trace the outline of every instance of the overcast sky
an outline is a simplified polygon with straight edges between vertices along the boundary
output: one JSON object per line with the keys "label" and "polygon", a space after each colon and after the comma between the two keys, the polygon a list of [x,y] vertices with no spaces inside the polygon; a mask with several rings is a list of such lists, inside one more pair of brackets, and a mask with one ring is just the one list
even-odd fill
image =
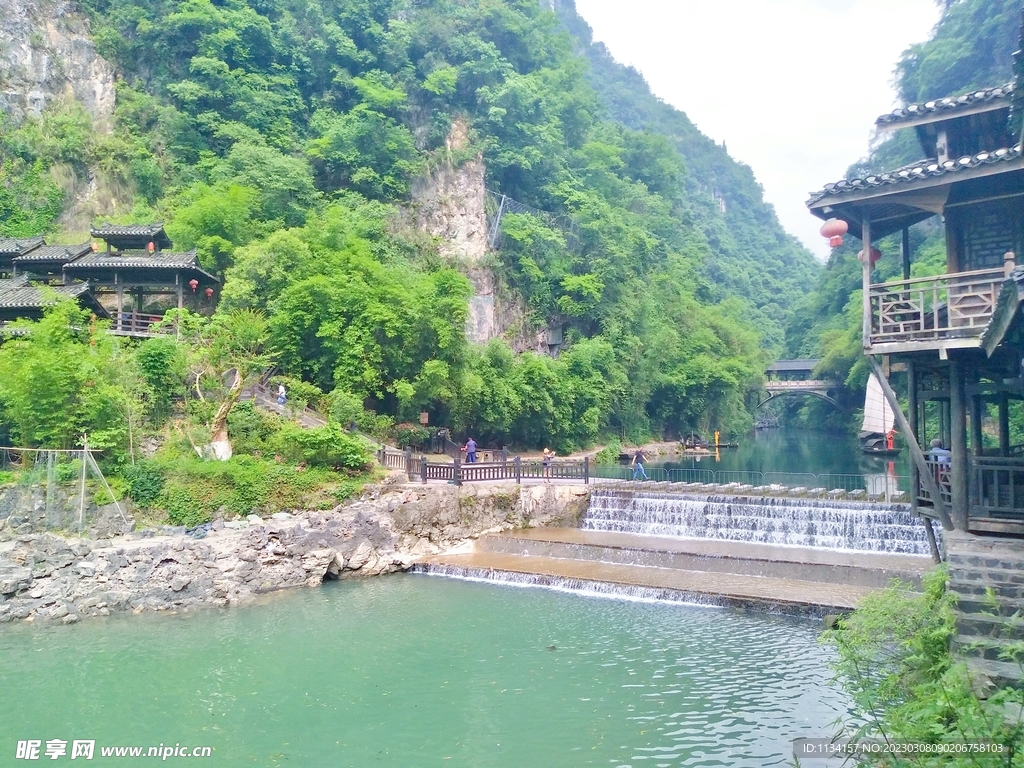
{"label": "overcast sky", "polygon": [[579,12],[593,28],[595,40],[604,42],[617,60],[640,70],[656,95],[686,113],[702,132],[720,143],[725,140],[730,155],[751,167],[785,228],[821,258],[828,257],[828,244],[818,233],[821,223],[807,212],[804,203],[810,192],[841,178],[849,165],[867,154],[875,118],[896,105],[892,71],[905,47],[927,39],[940,14],[934,0],[575,0]]}

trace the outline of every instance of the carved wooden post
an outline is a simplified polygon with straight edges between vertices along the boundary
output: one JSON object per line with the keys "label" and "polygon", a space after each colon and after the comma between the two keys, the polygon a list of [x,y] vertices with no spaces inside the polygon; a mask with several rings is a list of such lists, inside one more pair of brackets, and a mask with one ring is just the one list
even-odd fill
{"label": "carved wooden post", "polygon": [[385,446],[381,445],[377,452],[378,461],[382,466],[386,467],[385,460],[386,451]]}
{"label": "carved wooden post", "polygon": [[584,456],[583,473],[584,484],[589,484],[589,456]]}
{"label": "carved wooden post", "polygon": [[1004,278],[1009,278],[1016,266],[1015,261],[1015,254],[1013,251],[1005,252],[1003,259],[1004,259]]}
{"label": "carved wooden post", "polygon": [[462,484],[462,474],[461,461],[458,457],[454,459],[453,470],[453,476],[454,484],[458,486]]}
{"label": "carved wooden post", "polygon": [[421,477],[421,481],[424,485],[427,483],[428,463],[425,455],[421,457],[420,461]]}
{"label": "carved wooden post", "polygon": [[521,457],[517,455],[514,460],[514,465],[515,479],[517,485],[521,483]]}
{"label": "carved wooden post", "polygon": [[408,478],[411,479],[413,474],[413,464],[412,451],[411,447],[406,447],[406,473]]}

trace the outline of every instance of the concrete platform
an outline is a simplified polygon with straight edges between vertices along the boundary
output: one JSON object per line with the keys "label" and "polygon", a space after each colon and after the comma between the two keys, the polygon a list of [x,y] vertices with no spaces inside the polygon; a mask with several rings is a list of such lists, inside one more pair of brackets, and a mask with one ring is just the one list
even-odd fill
{"label": "concrete platform", "polygon": [[516,574],[540,577],[532,581],[514,580],[520,583],[535,583],[550,586],[586,582],[661,590],[676,593],[676,599],[685,602],[690,595],[697,602],[737,607],[755,607],[789,613],[814,615],[836,610],[851,610],[861,598],[875,590],[870,587],[820,583],[798,580],[582,560],[490,552],[475,552],[463,554],[441,555],[426,558],[413,570],[500,581],[500,574]]}
{"label": "concrete platform", "polygon": [[919,587],[921,576],[934,566],[929,556],[865,552],[707,539],[693,539],[568,528],[535,528],[484,537],[476,541],[475,551],[552,557],[774,578],[879,588],[886,587],[894,578]]}

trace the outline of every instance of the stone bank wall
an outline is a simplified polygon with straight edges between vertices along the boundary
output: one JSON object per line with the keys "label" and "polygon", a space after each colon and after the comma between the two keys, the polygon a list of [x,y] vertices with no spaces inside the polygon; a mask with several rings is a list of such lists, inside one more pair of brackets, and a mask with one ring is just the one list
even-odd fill
{"label": "stone bank wall", "polygon": [[405,569],[420,557],[452,549],[483,533],[531,525],[576,525],[586,508],[590,492],[585,487],[492,485],[429,487],[395,484],[366,490],[362,498],[327,512],[276,513],[268,520],[253,516],[244,521],[215,522],[201,539],[184,535],[158,535],[151,530],[101,539],[68,539],[49,533],[29,533],[0,544],[0,623],[18,620],[72,623],[84,618],[122,610],[185,610],[204,605],[220,607],[245,603],[261,593],[296,586],[319,586],[324,579],[377,575]]}

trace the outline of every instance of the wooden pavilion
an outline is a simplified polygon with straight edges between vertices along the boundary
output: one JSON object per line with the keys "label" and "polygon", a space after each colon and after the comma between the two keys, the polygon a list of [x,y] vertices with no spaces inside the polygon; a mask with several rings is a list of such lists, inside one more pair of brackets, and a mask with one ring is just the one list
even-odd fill
{"label": "wooden pavilion", "polygon": [[[1011,84],[894,110],[876,121],[879,131],[914,130],[926,159],[888,172],[867,174],[828,185],[808,200],[809,211],[823,219],[841,219],[862,243],[863,349],[880,379],[913,456],[914,504],[922,513],[941,521],[946,530],[1024,536],[1024,453],[1010,439],[1010,403],[1023,399],[1024,334],[1020,306],[1024,293],[1024,267],[1018,269],[1015,256],[1024,249],[1024,161],[1018,136],[1009,127],[1015,91]],[[908,227],[938,214],[943,217],[946,251],[946,272],[940,275],[912,278]],[[880,283],[873,280],[877,241],[884,236],[900,233],[902,278]],[[897,369],[907,371],[907,413],[902,412],[887,377]],[[986,447],[982,427],[990,408],[997,415],[998,443]],[[951,460],[927,452],[935,438],[951,451]]]}

